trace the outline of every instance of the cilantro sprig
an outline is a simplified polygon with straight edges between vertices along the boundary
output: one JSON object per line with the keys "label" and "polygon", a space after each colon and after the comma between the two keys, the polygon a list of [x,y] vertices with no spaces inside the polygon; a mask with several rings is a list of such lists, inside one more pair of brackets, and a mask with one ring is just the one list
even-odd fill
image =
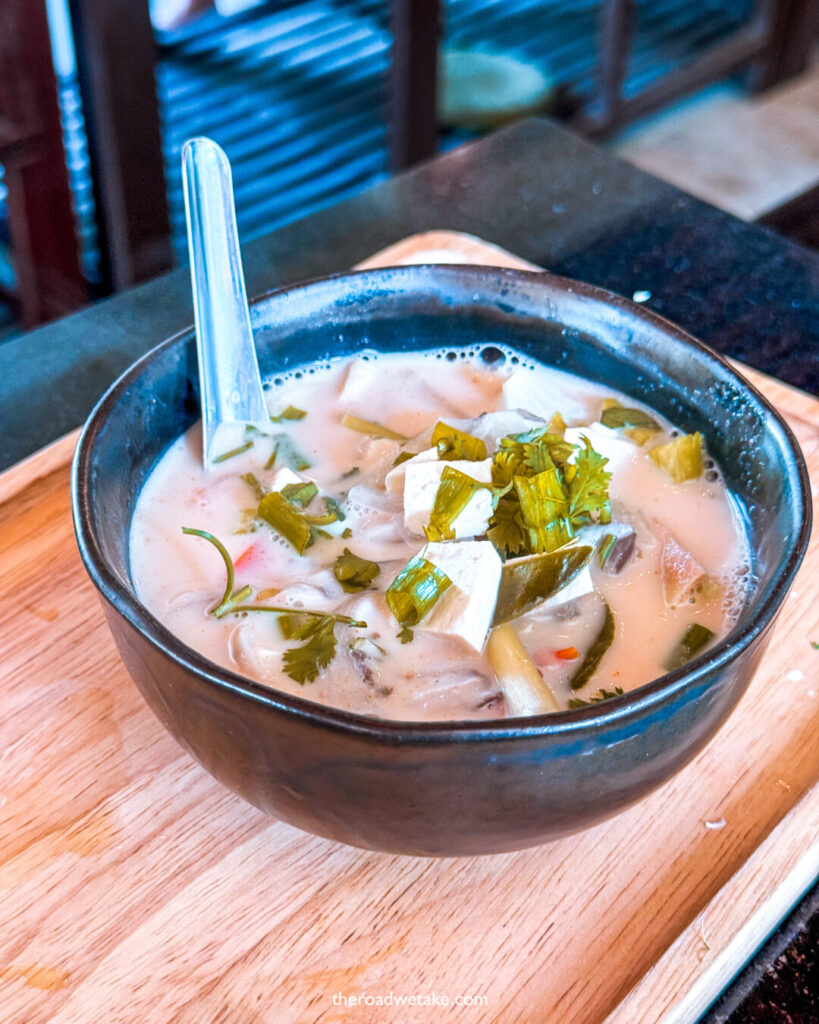
{"label": "cilantro sprig", "polygon": [[356,628],[367,628],[367,623],[342,614],[263,604],[245,603],[252,600],[253,589],[248,585],[235,590],[235,566],[227,548],[209,531],[183,527],[183,534],[197,536],[207,540],[219,553],[226,568],[226,585],[221,599],[209,612],[219,619],[229,614],[240,614],[260,612],[276,614],[284,637],[307,641],[301,646],[285,650],[282,660],[286,673],[302,685],[315,679],[324,667],[331,663],[337,652],[336,624],[341,624]]}

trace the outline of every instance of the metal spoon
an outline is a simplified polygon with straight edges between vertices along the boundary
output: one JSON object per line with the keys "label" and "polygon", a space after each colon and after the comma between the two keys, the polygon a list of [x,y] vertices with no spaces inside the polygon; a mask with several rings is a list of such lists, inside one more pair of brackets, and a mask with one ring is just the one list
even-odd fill
{"label": "metal spoon", "polygon": [[270,421],[265,401],[252,333],[238,240],[230,165],[224,151],[209,138],[199,137],[186,141],[181,154],[200,382],[203,432],[203,462],[207,469],[216,460],[247,444],[246,426],[269,429]]}

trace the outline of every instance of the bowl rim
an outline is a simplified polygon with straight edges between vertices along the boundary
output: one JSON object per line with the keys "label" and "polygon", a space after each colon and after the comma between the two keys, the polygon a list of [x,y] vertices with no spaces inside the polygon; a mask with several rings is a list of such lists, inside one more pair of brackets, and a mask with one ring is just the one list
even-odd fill
{"label": "bowl rim", "polygon": [[85,568],[97,589],[110,606],[164,655],[209,684],[317,726],[392,744],[442,744],[454,741],[475,742],[551,736],[569,738],[578,731],[639,717],[701,682],[708,675],[735,660],[768,627],[781,606],[807,550],[812,518],[808,472],[799,445],[781,414],[727,359],[666,318],[608,289],[544,271],[532,271],[471,264],[411,264],[349,271],[317,277],[264,291],[250,301],[251,310],[273,297],[317,287],[394,276],[398,272],[462,278],[469,273],[488,278],[551,286],[561,294],[571,293],[583,302],[626,313],[697,352],[701,362],[709,363],[750,393],[769,418],[765,429],[778,429],[780,446],[790,454],[788,469],[796,481],[794,513],[802,522],[793,546],[782,564],[768,596],[745,625],[733,629],[714,646],[683,666],[623,694],[586,707],[532,716],[497,719],[426,721],[382,719],[333,707],[282,691],[211,662],[177,637],[145,608],[109,567],[92,528],[89,514],[91,457],[96,439],[112,407],[162,350],[190,341],[196,331],[192,324],[169,336],[138,358],[109,386],[89,414],[76,445],[71,472],[71,503],[76,539]]}

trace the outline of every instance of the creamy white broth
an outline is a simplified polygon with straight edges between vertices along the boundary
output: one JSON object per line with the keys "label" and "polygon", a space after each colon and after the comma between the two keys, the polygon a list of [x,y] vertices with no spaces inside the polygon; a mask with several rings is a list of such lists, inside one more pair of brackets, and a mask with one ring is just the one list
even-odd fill
{"label": "creamy white broth", "polygon": [[[742,604],[750,568],[747,541],[728,494],[713,466],[699,478],[678,484],[646,454],[677,432],[653,412],[664,431],[643,445],[597,423],[606,398],[634,408],[635,402],[603,387],[533,363],[518,353],[493,348],[491,365],[476,351],[361,355],[302,368],[271,380],[267,393],[271,416],[291,406],[307,412],[306,417],[271,423],[270,435],[287,437],[272,468],[265,469],[276,441],[253,435],[254,446],[205,472],[201,463],[201,434],[198,424],[171,445],[150,476],[138,498],[130,538],[131,573],[140,601],[178,637],[213,661],[280,690],[348,710],[398,720],[501,718],[511,711],[485,649],[476,650],[460,636],[433,630],[436,608],[412,630],[412,641],[403,644],[384,593],[399,572],[427,544],[421,528],[409,529],[403,520],[406,465],[393,466],[400,453],[429,451],[432,426],[439,420],[486,437],[489,458],[501,436],[529,429],[559,413],[569,425],[566,438],[582,444],[581,434],[609,461],[612,525],[581,528],[578,541],[595,543],[610,530],[634,530],[634,548],[619,574],[605,572],[595,555],[578,578],[543,605],[514,620],[513,627],[560,706],[619,688],[629,690],[663,674],[668,657],[693,622],[720,636],[730,628]],[[298,683],[285,672],[281,655],[301,642],[283,637],[275,614],[255,612],[216,618],[212,613],[225,588],[225,567],[217,551],[200,537],[182,535],[183,526],[210,532],[224,544],[236,565],[236,586],[253,588],[249,602],[344,615],[367,624],[365,629],[336,624],[336,655],[312,682]],[[317,510],[323,511],[322,494],[338,500],[345,520],[327,529],[350,535],[319,538],[301,556],[289,542],[253,516],[258,499],[242,476],[251,472],[266,491],[301,477],[318,485]],[[707,575],[707,583],[670,606],[664,595],[664,560],[679,547],[694,557]],[[381,566],[371,589],[347,594],[333,573],[334,564],[345,548]],[[600,630],[607,601],[615,622],[614,639],[588,683],[574,693],[569,682]],[[340,425],[346,412],[408,436],[407,442],[372,437]],[[300,472],[287,467],[287,444],[311,464]],[[482,607],[495,602],[494,591],[466,595]],[[509,409],[503,418],[477,416]]]}

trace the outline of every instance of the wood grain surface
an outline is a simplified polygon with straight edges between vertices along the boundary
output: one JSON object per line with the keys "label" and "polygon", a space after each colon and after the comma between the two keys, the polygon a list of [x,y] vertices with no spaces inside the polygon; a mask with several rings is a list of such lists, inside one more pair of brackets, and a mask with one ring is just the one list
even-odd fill
{"label": "wood grain surface", "polygon": [[[219,786],[165,733],[125,674],[75,547],[69,509],[70,437],[0,477],[0,1020],[5,1024],[204,1024],[311,1024],[317,1022],[439,1021],[681,1024],[694,1020],[819,872],[819,650],[819,544],[815,541],[783,610],[769,650],[739,707],[699,757],[648,798],[608,823],[536,850],[484,858],[432,860],[367,853],[312,837],[265,816]],[[430,258],[518,265],[515,259],[476,240],[440,232],[407,240],[377,258],[390,263]],[[819,402],[778,382],[745,371],[789,419],[810,465],[815,495],[819,493]]]}

